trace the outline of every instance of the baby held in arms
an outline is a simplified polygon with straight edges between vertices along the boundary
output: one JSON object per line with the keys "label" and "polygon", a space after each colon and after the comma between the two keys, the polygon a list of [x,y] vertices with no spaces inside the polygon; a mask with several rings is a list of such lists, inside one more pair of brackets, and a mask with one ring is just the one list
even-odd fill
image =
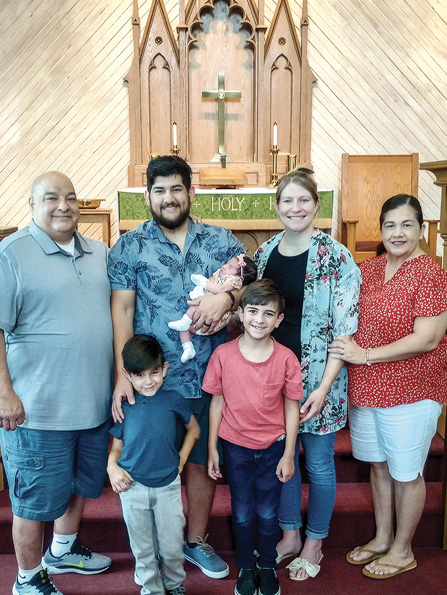
{"label": "baby held in arms", "polygon": [[[196,286],[189,294],[190,299],[195,299],[206,294],[215,294],[239,289],[243,286],[251,283],[257,279],[257,271],[254,262],[244,254],[240,254],[231,259],[214,273],[209,279],[200,274],[191,274],[191,280]],[[183,349],[181,360],[184,363],[195,357],[196,353],[191,339],[190,330],[193,316],[197,306],[190,306],[185,314],[179,320],[173,321],[168,323],[169,328],[180,332],[180,337]],[[231,314],[231,310],[226,312],[217,325],[214,332],[217,332],[227,325]],[[195,334],[201,334],[200,330]]]}

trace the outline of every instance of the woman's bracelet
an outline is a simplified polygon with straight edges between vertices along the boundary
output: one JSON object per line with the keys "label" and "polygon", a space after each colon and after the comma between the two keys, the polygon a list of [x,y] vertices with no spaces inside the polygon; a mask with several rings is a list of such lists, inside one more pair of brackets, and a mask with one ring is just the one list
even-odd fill
{"label": "woman's bracelet", "polygon": [[372,365],[369,359],[370,351],[371,351],[371,347],[367,347],[365,350],[364,362],[367,366],[371,366]]}

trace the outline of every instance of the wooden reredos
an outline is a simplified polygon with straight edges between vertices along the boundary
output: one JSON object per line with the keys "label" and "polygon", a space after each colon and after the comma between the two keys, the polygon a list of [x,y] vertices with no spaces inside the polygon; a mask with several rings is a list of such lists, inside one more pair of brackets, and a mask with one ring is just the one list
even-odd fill
{"label": "wooden reredos", "polygon": [[272,136],[273,122],[278,124],[279,172],[286,172],[287,154],[297,155],[297,163],[310,165],[312,83],[316,80],[307,61],[308,16],[306,0],[303,4],[300,41],[287,0],[279,0],[270,27],[265,27],[263,0],[257,6],[253,0],[190,0],[187,6],[180,0],[179,9],[179,23],[175,36],[162,0],[153,0],[141,43],[138,1],[133,0],[133,22],[134,58],[128,75],[130,114],[130,146],[129,186],[145,186],[145,169],[152,154],[169,154],[173,145],[173,122],[177,124],[177,142],[180,156],[188,160],[193,169],[197,184],[199,167],[217,167],[210,162],[218,148],[218,130],[217,99],[202,96],[203,91],[217,91],[218,74],[225,73],[225,91],[240,91],[240,97],[225,97],[225,151],[229,156],[231,166],[245,170],[249,186],[264,186],[270,182]]}

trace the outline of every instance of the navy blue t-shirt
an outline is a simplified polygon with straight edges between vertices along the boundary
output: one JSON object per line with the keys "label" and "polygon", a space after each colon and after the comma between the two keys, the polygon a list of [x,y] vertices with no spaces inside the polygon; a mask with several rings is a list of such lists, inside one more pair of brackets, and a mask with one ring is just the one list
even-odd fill
{"label": "navy blue t-shirt", "polygon": [[128,472],[134,480],[148,487],[162,487],[174,481],[178,473],[179,456],[176,446],[176,427],[179,421],[182,425],[189,423],[191,418],[191,411],[188,400],[176,391],[166,390],[162,388],[153,396],[148,397],[135,393],[136,404],[131,405],[127,402],[123,402],[122,406],[125,417],[123,423],[116,422],[110,431],[113,436],[124,442],[121,458],[118,462],[119,466]]}

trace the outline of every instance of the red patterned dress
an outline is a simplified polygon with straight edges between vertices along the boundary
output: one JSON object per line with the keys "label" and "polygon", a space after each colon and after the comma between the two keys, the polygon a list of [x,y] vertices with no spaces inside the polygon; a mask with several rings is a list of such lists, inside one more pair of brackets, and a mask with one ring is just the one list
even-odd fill
{"label": "red patterned dress", "polygon": [[[412,333],[414,325],[415,318],[436,316],[447,310],[447,272],[425,254],[405,262],[401,266],[391,279],[385,283],[386,254],[364,262],[360,266],[363,282],[360,294],[360,309],[358,330],[354,338],[362,348],[373,348],[389,344]],[[428,399],[443,403],[447,402],[447,338],[445,334],[438,347],[434,350],[405,360],[368,365],[348,365],[348,396],[352,404],[359,406],[386,408]]]}

